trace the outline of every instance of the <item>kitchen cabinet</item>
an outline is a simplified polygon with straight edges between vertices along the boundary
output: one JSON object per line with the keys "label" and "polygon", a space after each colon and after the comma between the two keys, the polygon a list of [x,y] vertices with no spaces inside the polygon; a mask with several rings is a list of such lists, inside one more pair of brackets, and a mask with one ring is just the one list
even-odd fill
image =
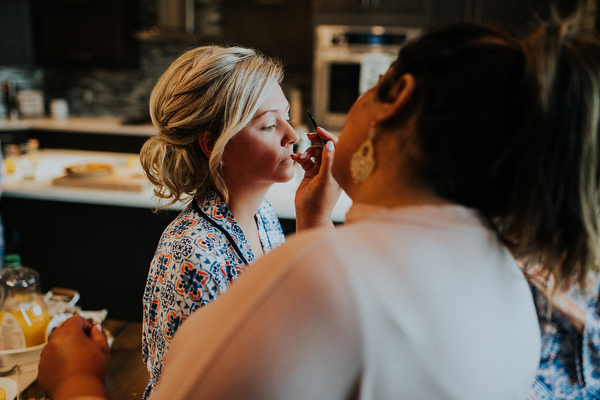
{"label": "kitchen cabinet", "polygon": [[[522,37],[528,34],[535,25],[538,18],[547,19],[550,13],[550,3],[546,0],[432,0],[431,11],[431,22],[457,22],[462,21],[466,22],[489,23],[518,37]],[[567,15],[573,12],[577,2],[570,0],[557,0],[552,2],[562,14]]]}
{"label": "kitchen cabinet", "polygon": [[428,24],[430,17],[432,0],[312,0],[313,12],[313,25],[320,25],[372,26],[376,25],[402,27],[422,27]]}
{"label": "kitchen cabinet", "polygon": [[77,289],[81,295],[80,306],[87,310],[108,309],[109,317],[132,321],[140,321],[142,316],[141,300],[149,266],[161,234],[177,212],[156,214],[150,209],[55,201],[49,201],[3,196],[0,202],[0,211],[3,221],[8,252],[20,253],[23,264],[39,271],[41,276],[42,290],[46,291],[55,286]]}
{"label": "kitchen cabinet", "polygon": [[137,28],[137,0],[30,0],[32,4],[32,12],[34,27],[33,32],[36,64],[43,66],[68,66],[117,68],[134,67],[138,66],[137,44],[133,39],[133,33]]}
{"label": "kitchen cabinet", "polygon": [[230,44],[238,44],[257,49],[269,56],[277,57],[284,62],[286,74],[285,83],[302,87],[309,87],[312,65],[312,52],[313,38],[309,0],[295,0],[291,1],[275,0],[226,0],[224,12],[224,40]]}
{"label": "kitchen cabinet", "polygon": [[115,135],[111,136],[100,133],[91,133],[69,132],[63,131],[43,132],[36,130],[22,130],[18,131],[6,131],[0,133],[0,143],[4,144],[17,144],[24,143],[31,138],[38,139],[41,148],[50,149],[70,149],[96,151],[101,151],[127,153],[138,153],[148,137],[129,135]]}
{"label": "kitchen cabinet", "polygon": [[314,7],[316,11],[331,11],[354,12],[405,12],[428,11],[430,2],[427,0],[314,0]]}
{"label": "kitchen cabinet", "polygon": [[38,139],[41,148],[88,150],[128,153],[138,153],[147,139],[157,133],[153,125],[124,125],[116,118],[73,117],[64,121],[47,118],[19,120],[15,122],[0,120],[0,143],[5,144],[13,143],[17,144],[26,142],[30,138]]}
{"label": "kitchen cabinet", "polygon": [[29,1],[19,0],[0,0],[0,14],[2,22],[0,25],[0,66],[32,66],[34,59],[31,20],[31,10]]}

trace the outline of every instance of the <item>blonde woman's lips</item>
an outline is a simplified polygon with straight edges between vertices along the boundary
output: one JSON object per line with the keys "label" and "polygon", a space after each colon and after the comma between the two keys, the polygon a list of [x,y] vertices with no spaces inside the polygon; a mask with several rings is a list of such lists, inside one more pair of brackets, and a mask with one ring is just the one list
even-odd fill
{"label": "blonde woman's lips", "polygon": [[282,164],[290,164],[294,162],[292,158],[291,159],[291,155],[290,155],[284,159],[281,163]]}

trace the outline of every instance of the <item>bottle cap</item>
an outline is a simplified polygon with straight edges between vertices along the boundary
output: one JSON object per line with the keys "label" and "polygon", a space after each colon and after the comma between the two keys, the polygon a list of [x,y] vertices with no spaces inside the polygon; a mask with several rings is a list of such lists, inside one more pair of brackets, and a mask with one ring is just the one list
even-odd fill
{"label": "bottle cap", "polygon": [[8,254],[4,256],[3,261],[3,267],[6,268],[15,268],[21,266],[21,260],[20,255],[16,254]]}

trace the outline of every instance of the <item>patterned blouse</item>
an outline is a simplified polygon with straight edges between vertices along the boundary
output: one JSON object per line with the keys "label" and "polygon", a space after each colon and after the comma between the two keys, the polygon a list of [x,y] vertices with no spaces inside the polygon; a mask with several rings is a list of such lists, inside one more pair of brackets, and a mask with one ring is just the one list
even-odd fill
{"label": "patterned blouse", "polygon": [[547,303],[545,297],[539,294],[536,288],[532,286],[535,301],[541,330],[542,340],[541,360],[537,376],[528,399],[554,399],[595,400],[600,399],[600,304],[599,300],[600,284],[600,274],[596,274],[592,280],[593,285],[586,291],[575,285],[567,295],[570,299],[586,312],[586,317],[583,335],[576,330],[568,320],[556,310],[552,311],[551,320],[546,319],[546,311]]}
{"label": "patterned blouse", "polygon": [[[150,374],[150,380],[143,398],[148,397],[156,385],[161,374],[164,356],[177,329],[193,312],[210,302],[226,291],[228,287],[248,265],[254,261],[255,257],[242,230],[226,205],[215,192],[211,191],[201,200],[193,200],[164,231],[161,237],[150,267],[143,298],[143,309],[142,356]],[[283,243],[285,239],[281,226],[271,205],[267,200],[263,200],[255,216],[261,243],[265,253]]]}

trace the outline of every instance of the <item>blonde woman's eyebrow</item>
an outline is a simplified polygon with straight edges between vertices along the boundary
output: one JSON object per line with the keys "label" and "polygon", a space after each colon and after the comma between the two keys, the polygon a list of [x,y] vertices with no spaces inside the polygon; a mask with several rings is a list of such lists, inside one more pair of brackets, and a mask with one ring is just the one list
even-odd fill
{"label": "blonde woman's eyebrow", "polygon": [[[277,108],[271,108],[267,110],[266,110],[263,112],[254,116],[253,120],[255,120],[269,113],[274,113],[279,112],[279,109]],[[289,103],[288,103],[285,109],[285,113],[287,113],[290,111],[290,107]]]}

